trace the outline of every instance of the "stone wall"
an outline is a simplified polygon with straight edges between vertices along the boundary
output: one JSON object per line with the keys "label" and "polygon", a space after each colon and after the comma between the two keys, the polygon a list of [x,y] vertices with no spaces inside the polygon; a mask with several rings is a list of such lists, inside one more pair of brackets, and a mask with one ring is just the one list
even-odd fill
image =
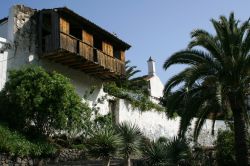
{"label": "stone wall", "polygon": [[0,165],[3,166],[33,166],[40,165],[38,166],[46,165],[46,163],[54,163],[70,161],[82,160],[84,157],[84,155],[82,151],[75,149],[65,149],[63,150],[54,156],[49,158],[38,158],[23,156],[25,157],[17,156],[13,156],[5,153],[1,153],[0,156]]}

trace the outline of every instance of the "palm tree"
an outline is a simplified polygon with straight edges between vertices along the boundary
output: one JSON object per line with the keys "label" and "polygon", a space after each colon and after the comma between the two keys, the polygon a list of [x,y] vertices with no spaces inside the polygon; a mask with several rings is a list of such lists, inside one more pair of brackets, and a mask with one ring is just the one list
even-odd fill
{"label": "palm tree", "polygon": [[140,154],[140,150],[142,135],[140,130],[138,126],[127,123],[123,122],[125,123],[122,123],[117,126],[117,130],[120,135],[122,139],[122,145],[121,152],[125,159],[125,164],[126,166],[130,166],[131,164],[131,156]]}
{"label": "palm tree", "polygon": [[146,94],[148,94],[148,84],[144,77],[135,77],[136,74],[142,71],[140,70],[139,69],[138,71],[137,66],[132,66],[130,65],[131,61],[129,60],[128,59],[125,63],[125,68],[126,72],[125,73],[125,77],[123,79],[119,78],[116,81],[117,86],[123,88],[137,91],[139,90]]}
{"label": "palm tree", "polygon": [[137,69],[136,70],[137,66],[132,66],[128,65],[132,62],[129,60],[128,59],[125,63],[126,76],[126,80],[130,80],[131,78],[135,76],[135,74],[139,73],[140,72],[142,71]]}
{"label": "palm tree", "polygon": [[103,160],[103,164],[107,166],[109,166],[111,158],[115,156],[119,152],[121,145],[121,140],[120,136],[115,133],[115,131],[109,128],[104,128],[104,129],[94,132],[87,141],[86,144],[86,146],[88,150],[88,154],[92,157],[99,158]]}
{"label": "palm tree", "polygon": [[[232,12],[228,19],[222,15],[218,21],[213,19],[211,21],[217,35],[213,35],[206,31],[200,29],[194,30],[191,34],[192,40],[189,44],[187,49],[175,53],[164,62],[164,69],[167,69],[174,64],[185,64],[189,66],[186,69],[171,78],[165,85],[165,103],[170,113],[173,113],[177,102],[179,104],[176,111],[180,113],[182,120],[180,128],[180,131],[185,131],[193,117],[198,117],[196,124],[196,136],[200,133],[198,132],[205,121],[205,119],[209,117],[215,120],[218,114],[230,115],[231,113],[234,123],[236,158],[239,165],[247,165],[246,127],[247,119],[247,108],[245,100],[248,94],[249,96],[250,70],[250,25],[248,20],[239,25],[239,21],[234,19],[234,15]],[[178,85],[180,85],[178,90],[174,92],[172,89]],[[170,103],[167,99],[171,100],[175,103]]]}

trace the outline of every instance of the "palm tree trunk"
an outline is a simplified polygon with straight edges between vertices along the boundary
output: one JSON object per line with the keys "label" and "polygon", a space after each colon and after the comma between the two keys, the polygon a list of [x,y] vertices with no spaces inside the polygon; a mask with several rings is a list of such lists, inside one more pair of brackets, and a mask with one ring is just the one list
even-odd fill
{"label": "palm tree trunk", "polygon": [[127,157],[125,160],[125,166],[131,166],[131,162],[130,157]]}
{"label": "palm tree trunk", "polygon": [[235,147],[236,153],[235,151],[236,156],[236,160],[238,165],[241,166],[247,166],[248,161],[247,152],[246,134],[246,126],[244,117],[243,112],[243,111],[238,104],[238,106],[235,104],[236,105],[232,106],[233,110],[234,122],[235,142]]}

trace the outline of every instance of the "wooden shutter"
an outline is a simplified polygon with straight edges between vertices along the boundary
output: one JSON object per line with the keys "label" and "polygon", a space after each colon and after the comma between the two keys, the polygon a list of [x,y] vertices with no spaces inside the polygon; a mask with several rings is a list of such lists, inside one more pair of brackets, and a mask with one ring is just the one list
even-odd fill
{"label": "wooden shutter", "polygon": [[91,44],[89,45],[93,46],[93,36],[89,33],[83,30],[82,33],[82,40],[86,43]]}
{"label": "wooden shutter", "polygon": [[102,42],[102,51],[107,54],[113,57],[113,46],[112,45],[105,42]]}
{"label": "wooden shutter", "polygon": [[65,33],[68,34],[69,34],[69,21],[68,23],[65,19],[61,18],[60,19],[60,31]]}
{"label": "wooden shutter", "polygon": [[121,51],[121,61],[125,62],[125,52],[123,51]]}

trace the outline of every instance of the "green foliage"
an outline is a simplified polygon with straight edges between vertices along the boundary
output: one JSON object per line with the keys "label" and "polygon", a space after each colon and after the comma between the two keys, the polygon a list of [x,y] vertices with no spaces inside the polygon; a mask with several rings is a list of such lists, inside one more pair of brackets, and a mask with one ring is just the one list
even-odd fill
{"label": "green foliage", "polygon": [[234,134],[233,132],[229,130],[224,130],[226,131],[219,131],[217,137],[217,139],[215,143],[216,149],[216,160],[218,164],[222,166],[225,165],[237,165],[235,158],[234,138]]}
{"label": "green foliage", "polygon": [[0,120],[7,122],[10,127],[17,129],[20,131],[25,131],[34,130],[34,135],[38,134],[49,135],[56,130],[62,130],[67,131],[71,134],[73,134],[85,127],[86,123],[89,119],[91,111],[87,105],[82,103],[80,97],[76,94],[75,90],[68,79],[59,73],[54,72],[48,73],[42,67],[32,66],[16,70],[9,71],[9,78],[0,94]]}
{"label": "green foliage", "polygon": [[192,155],[193,165],[196,166],[202,166],[200,165],[208,166],[212,166],[216,165],[215,159],[214,150],[213,148],[209,148],[200,146],[197,144],[196,145],[192,147]]}
{"label": "green foliage", "polygon": [[117,86],[117,87],[134,91],[145,94],[145,95],[149,95],[148,86],[148,81],[143,78],[145,77],[135,77],[135,75],[142,71],[135,69],[138,67],[136,66],[131,66],[129,65],[131,61],[129,60],[125,62],[125,71],[126,69],[125,77],[123,78],[117,78],[117,80],[115,82]]}
{"label": "green foliage", "polygon": [[116,134],[114,130],[110,128],[104,128],[104,129],[97,131],[96,132],[91,134],[89,138],[86,142],[86,147],[88,151],[88,154],[92,157],[104,159],[109,159],[117,155],[120,149],[122,141],[120,136],[117,134]]}
{"label": "green foliage", "polygon": [[134,108],[138,108],[143,111],[145,111],[149,110],[154,109],[158,111],[164,111],[164,110],[160,105],[156,104],[149,100],[149,97],[140,92],[131,91],[129,90],[117,87],[116,84],[105,84],[104,87],[104,91],[109,94],[119,98],[127,100]]}
{"label": "green foliage", "polygon": [[[184,64],[187,66],[184,70],[170,78],[165,87],[165,104],[167,108],[168,114],[172,115],[175,111],[181,116],[179,136],[184,136],[188,126],[194,117],[197,117],[195,124],[194,138],[197,139],[204,123],[208,117],[214,121],[221,116],[227,120],[232,118],[234,123],[235,143],[236,157],[238,165],[247,165],[246,127],[246,123],[248,122],[246,101],[249,94],[250,82],[249,76],[250,72],[250,20],[240,23],[240,21],[235,19],[233,12],[229,17],[220,16],[219,20],[212,19],[211,22],[215,31],[215,35],[201,29],[194,30],[191,34],[192,39],[188,45],[187,49],[176,52],[165,61],[164,68],[166,70],[171,66],[175,64]],[[174,92],[175,86],[179,88]]]}
{"label": "green foliage", "polygon": [[188,142],[184,139],[182,139],[175,137],[174,138],[170,140],[162,138],[157,140],[156,142],[152,142],[148,145],[144,147],[143,151],[148,165],[156,166],[183,165],[190,165],[191,161],[190,162],[191,156],[191,151],[188,145]]}
{"label": "green foliage", "polygon": [[167,145],[167,161],[169,165],[178,165],[176,164],[183,165],[190,165],[188,164],[192,162],[190,160],[191,158],[191,151],[189,147],[188,142],[184,139],[179,138],[175,137],[173,139],[168,142],[167,141],[166,147]]}
{"label": "green foliage", "polygon": [[50,144],[43,141],[38,140],[30,141],[23,135],[15,131],[11,131],[8,127],[5,126],[0,124],[0,149],[3,153],[4,152],[14,155],[23,156],[45,156],[53,154],[56,152],[56,148]]}
{"label": "green foliage", "polygon": [[109,113],[105,115],[96,114],[95,117],[93,125],[94,125],[93,128],[93,132],[96,132],[94,131],[99,130],[103,128],[112,128],[113,126],[112,114],[110,113]]}
{"label": "green foliage", "polygon": [[146,162],[148,165],[155,166],[163,166],[167,165],[166,158],[167,147],[166,146],[166,142],[157,141],[155,142],[151,142],[150,144],[146,144],[146,146],[144,146],[142,152],[143,150],[143,155],[145,156]]}
{"label": "green foliage", "polygon": [[86,145],[84,144],[73,144],[72,147],[74,149],[85,150],[86,149]]}
{"label": "green foliage", "polygon": [[120,136],[121,136],[122,140],[122,144],[120,152],[124,157],[126,159],[130,158],[133,155],[139,155],[140,153],[141,142],[142,138],[142,134],[138,126],[123,122],[124,123],[119,124],[116,128],[117,131]]}

